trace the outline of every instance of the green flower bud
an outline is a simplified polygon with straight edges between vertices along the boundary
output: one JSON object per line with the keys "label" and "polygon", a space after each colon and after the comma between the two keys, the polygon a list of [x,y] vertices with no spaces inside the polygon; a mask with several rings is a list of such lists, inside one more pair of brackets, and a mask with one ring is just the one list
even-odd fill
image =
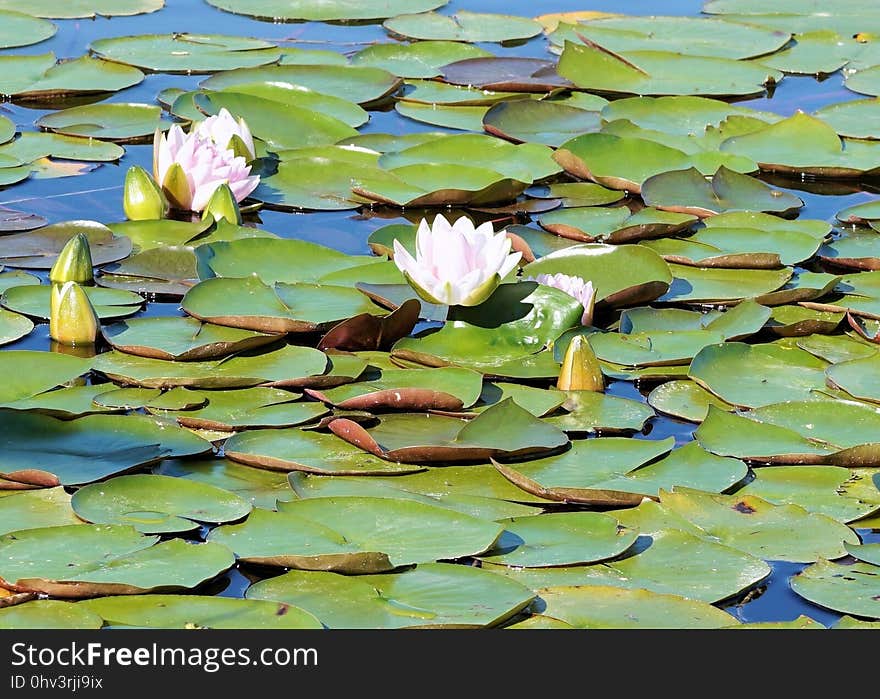
{"label": "green flower bud", "polygon": [[61,284],[66,282],[89,283],[93,282],[93,266],[88,239],[83,233],[78,233],[69,240],[62,249],[49,274],[50,281],[57,284]]}
{"label": "green flower bud", "polygon": [[202,218],[205,219],[209,214],[216,223],[223,219],[231,223],[238,225],[242,223],[241,213],[238,204],[232,191],[228,184],[224,182],[215,189],[203,211]]}
{"label": "green flower bud", "polygon": [[558,389],[568,391],[582,390],[603,392],[605,387],[604,378],[598,360],[588,341],[581,335],[576,335],[572,339],[566,351],[557,384]]}
{"label": "green flower bud", "polygon": [[49,333],[51,338],[61,344],[73,346],[94,345],[100,328],[99,319],[83,287],[75,282],[69,281],[62,285],[52,284],[50,307]]}
{"label": "green flower bud", "polygon": [[168,208],[164,195],[159,187],[148,173],[142,168],[138,166],[132,166],[126,173],[124,184],[123,207],[128,220],[153,220],[163,218]]}

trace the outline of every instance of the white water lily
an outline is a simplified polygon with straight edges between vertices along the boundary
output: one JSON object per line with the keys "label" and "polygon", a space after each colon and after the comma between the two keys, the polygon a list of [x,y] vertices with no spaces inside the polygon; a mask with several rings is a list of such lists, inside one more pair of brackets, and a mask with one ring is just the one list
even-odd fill
{"label": "white water lily", "polygon": [[197,124],[194,130],[202,137],[209,139],[222,149],[232,150],[236,156],[244,157],[249,162],[256,157],[255,145],[249,128],[243,117],[236,120],[226,108],[221,108],[218,114],[211,116]]}
{"label": "white water lily", "polygon": [[541,284],[561,290],[581,302],[584,308],[581,323],[586,326],[591,325],[592,321],[596,291],[591,281],[586,281],[578,276],[570,276],[562,273],[552,274],[542,274],[535,277],[530,277],[526,280],[536,281]]}
{"label": "white water lily", "polygon": [[394,262],[419,296],[430,303],[466,306],[475,306],[487,299],[507,275],[515,269],[521,257],[521,252],[511,253],[511,241],[504,232],[495,233],[490,221],[477,227],[466,217],[461,217],[451,224],[439,213],[430,227],[425,218],[420,221],[416,237],[416,254],[415,259],[396,238],[394,242]]}

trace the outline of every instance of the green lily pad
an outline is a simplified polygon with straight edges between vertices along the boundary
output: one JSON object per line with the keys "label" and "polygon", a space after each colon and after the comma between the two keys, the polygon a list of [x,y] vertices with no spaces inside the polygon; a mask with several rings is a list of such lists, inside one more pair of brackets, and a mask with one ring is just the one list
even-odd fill
{"label": "green lily pad", "polygon": [[308,283],[320,283],[323,277],[335,272],[363,265],[375,264],[382,261],[370,256],[348,255],[328,247],[301,240],[286,239],[255,238],[201,245],[197,250],[199,278],[206,279],[213,277],[247,277],[253,275],[260,277],[266,284],[303,282]]}
{"label": "green lily pad", "polygon": [[483,128],[489,133],[516,142],[538,143],[556,147],[568,141],[577,135],[597,131],[601,128],[601,120],[597,111],[589,111],[561,103],[545,100],[519,99],[502,101],[492,106],[483,116]]}
{"label": "green lily pad", "polygon": [[263,429],[243,432],[233,435],[224,446],[224,455],[235,461],[262,468],[285,471],[302,471],[321,474],[362,475],[397,473],[410,473],[421,468],[383,460],[343,441],[334,435],[297,429]]}
{"label": "green lily pad", "polygon": [[281,54],[274,45],[265,41],[236,36],[179,33],[102,38],[91,43],[90,50],[94,55],[113,61],[157,72],[208,73],[239,68],[249,68],[276,62]]}
{"label": "green lily pad", "polygon": [[111,103],[74,107],[50,113],[37,120],[36,126],[67,136],[103,139],[124,143],[138,140],[152,135],[156,129],[167,129],[171,123],[162,119],[162,109],[155,105],[132,103]]}
{"label": "green lily pad", "polygon": [[858,538],[853,531],[844,525],[824,515],[812,513],[797,505],[774,505],[753,495],[719,495],[678,487],[674,492],[661,492],[660,502],[669,512],[699,529],[702,535],[765,560],[779,560],[797,562],[813,562],[822,557],[837,558],[846,554],[845,543],[858,543]]}
{"label": "green lily pad", "polygon": [[795,43],[791,47],[759,59],[761,63],[787,73],[825,75],[833,73],[849,63],[851,58],[857,55],[861,46],[850,37],[846,39],[835,31],[828,29],[818,29],[818,30],[799,33],[794,37]]}
{"label": "green lily pad", "polygon": [[435,105],[422,103],[398,101],[395,105],[395,111],[402,116],[424,123],[451,129],[481,132],[483,131],[483,120],[489,109],[488,106]]}
{"label": "green lily pad", "polygon": [[169,246],[150,248],[129,257],[121,262],[104,268],[96,280],[98,286],[146,295],[153,294],[180,298],[193,286],[198,282],[195,253],[189,246]]}
{"label": "green lily pad", "polygon": [[405,463],[427,463],[439,461],[484,461],[491,457],[539,454],[558,449],[568,444],[568,439],[560,429],[540,421],[509,398],[494,405],[469,422],[445,416],[412,414],[390,414],[382,417],[378,426],[368,429],[350,420],[339,419],[330,423],[329,428],[338,436],[380,458]]}
{"label": "green lily pad", "polygon": [[0,56],[0,65],[3,77],[0,81],[0,93],[22,100],[43,100],[74,95],[107,92],[115,92],[142,82],[145,76],[137,68],[86,56],[57,63],[53,52],[34,56],[22,56],[10,55]]}
{"label": "green lily pad", "polygon": [[[143,297],[131,291],[93,287],[84,287],[85,292],[92,304],[100,320],[123,317],[140,311],[144,303]],[[48,320],[50,315],[51,293],[51,285],[28,285],[7,289],[0,298],[0,303],[10,310],[43,320]]]}
{"label": "green lily pad", "polygon": [[368,20],[385,18],[404,12],[423,12],[435,9],[446,3],[442,0],[330,0],[317,5],[307,0],[259,0],[255,2],[247,0],[211,0],[210,5],[229,12],[275,21],[310,21],[323,22]]}
{"label": "green lily pad", "polygon": [[207,399],[207,404],[196,408],[168,409],[150,406],[148,410],[155,414],[176,419],[178,423],[186,427],[219,431],[233,431],[241,429],[268,427],[286,427],[311,422],[329,413],[323,405],[312,402],[293,402],[301,395],[283,389],[254,387],[224,391],[214,390],[203,394]]}
{"label": "green lily pad", "polygon": [[372,303],[367,296],[353,288],[323,284],[295,283],[275,283],[274,288],[263,283],[259,277],[251,276],[243,278],[218,277],[202,281],[187,292],[182,301],[182,309],[190,315],[213,324],[263,332],[313,332],[365,312],[385,316],[385,310]]}
{"label": "green lily pad", "polygon": [[32,397],[75,379],[88,372],[92,364],[91,360],[69,355],[32,350],[7,350],[0,353],[0,372],[5,377],[0,386],[0,403],[5,404]]}
{"label": "green lily pad", "polygon": [[221,597],[205,597],[190,595],[109,596],[80,602],[75,606],[96,615],[112,628],[207,629],[323,629],[322,625],[314,616],[303,610],[284,603]]}
{"label": "green lily pad", "polygon": [[310,146],[330,145],[357,134],[351,126],[333,116],[317,112],[292,104],[283,104],[272,99],[229,91],[196,93],[193,100],[198,109],[210,115],[218,114],[223,107],[238,117],[244,118],[254,136],[260,138],[272,149],[286,149]]}
{"label": "green lily pad", "polygon": [[378,378],[321,391],[312,389],[307,391],[312,397],[339,408],[354,410],[369,410],[393,408],[404,410],[423,410],[430,409],[454,412],[472,406],[480,397],[482,389],[482,374],[471,370],[452,367],[419,370],[393,370],[383,371]]}
{"label": "green lily pad", "polygon": [[23,482],[39,481],[52,485],[73,485],[87,483],[165,458],[202,454],[211,450],[211,444],[182,429],[163,424],[145,416],[129,415],[91,415],[71,421],[65,421],[37,413],[8,410],[4,414],[0,438],[3,448],[0,467],[6,480],[17,480],[20,472]]}
{"label": "green lily pad", "polygon": [[223,90],[237,85],[264,82],[276,83],[283,87],[288,84],[308,88],[321,93],[343,98],[359,104],[363,104],[376,101],[394,92],[400,86],[401,80],[385,70],[368,66],[287,64],[283,65],[236,69],[215,74],[203,81],[199,86],[209,90]]}
{"label": "green lily pad", "polygon": [[26,317],[17,313],[5,310],[0,310],[0,345],[11,343],[29,334],[34,329],[34,324]]}
{"label": "green lily pad", "polygon": [[845,80],[845,86],[855,92],[863,94],[876,96],[880,95],[880,66],[875,65],[855,72],[848,76]]}
{"label": "green lily pad", "polygon": [[818,311],[795,305],[787,305],[774,308],[768,325],[770,330],[779,335],[785,337],[810,335],[816,333],[830,334],[838,327],[845,314],[841,312]]}
{"label": "green lily pad", "polygon": [[[247,353],[220,360],[199,362],[176,362],[136,356],[115,351],[100,354],[93,363],[93,368],[120,383],[153,388],[171,388],[178,386],[205,388],[240,388],[263,385],[278,386],[292,386],[312,377],[323,375],[329,369],[327,357],[324,353],[311,348],[289,345],[275,351],[264,353]],[[366,365],[360,364],[359,374]]]}
{"label": "green lily pad", "polygon": [[871,472],[865,469],[852,470],[847,468],[820,465],[812,466],[798,465],[759,469],[756,479],[737,492],[742,495],[755,495],[774,504],[794,504],[844,523],[851,522],[876,512],[880,507],[880,492],[871,480]]}
{"label": "green lily pad", "polygon": [[595,44],[588,45],[566,41],[558,66],[559,75],[570,80],[580,88],[593,92],[617,94],[656,95],[734,96],[758,95],[763,93],[765,84],[772,84],[782,79],[782,73],[771,68],[725,58],[683,55],[675,52],[645,50],[627,51],[618,54]]}
{"label": "green lily pad", "polygon": [[520,406],[537,417],[544,417],[567,401],[567,392],[560,391],[554,388],[546,389],[538,388],[516,383],[500,382],[486,383],[482,387],[478,401],[469,409],[458,411],[435,411],[441,413],[475,417],[492,406],[508,398],[512,399]]}
{"label": "green lily pad", "polygon": [[[521,464],[507,465],[496,463],[496,468],[515,484],[531,493],[553,500],[601,506],[637,505],[644,497],[656,498],[659,491],[674,486],[698,487],[713,492],[723,491],[744,478],[748,469],[742,462],[732,459],[721,459],[691,443],[670,453],[671,441],[654,442],[611,437],[574,442],[571,450],[562,455]],[[665,458],[654,461],[665,454]]]}
{"label": "green lily pad", "polygon": [[624,334],[614,332],[604,333],[595,333],[589,336],[589,343],[599,359],[620,365],[637,367],[646,366],[662,366],[689,363],[692,358],[706,346],[724,342],[723,334],[709,330],[660,331]]}
{"label": "green lily pad", "polygon": [[722,143],[721,150],[753,158],[763,170],[787,173],[809,174],[821,177],[859,177],[869,175],[880,167],[880,145],[866,141],[841,139],[833,128],[818,118],[802,113],[797,114],[757,131],[728,139]]}
{"label": "green lily pad", "polygon": [[158,389],[140,388],[115,388],[108,390],[108,386],[113,384],[98,384],[96,394],[93,399],[93,405],[109,408],[131,410],[143,408],[154,408],[158,410],[174,410],[195,409],[206,404],[208,399],[205,394],[183,388],[176,388],[163,392]]}
{"label": "green lily pad", "polygon": [[880,385],[874,373],[880,363],[880,357],[874,354],[865,358],[846,361],[828,367],[826,372],[829,384],[837,387],[859,399],[876,403],[880,402]]}
{"label": "green lily pad", "polygon": [[[425,104],[436,106],[483,106],[490,105],[503,101],[529,96],[519,91],[508,92],[478,89],[469,85],[458,85],[432,80],[408,79],[404,85],[404,90],[395,97],[402,102]],[[418,42],[413,46],[419,46],[429,42]],[[390,150],[400,150],[403,148],[396,148]]]}
{"label": "green lily pad", "polygon": [[252,585],[246,593],[247,598],[273,600],[295,605],[309,611],[330,628],[377,628],[448,627],[459,628],[497,626],[527,606],[535,594],[519,583],[474,567],[442,563],[428,563],[400,573],[354,577],[325,572],[295,570]]}
{"label": "green lily pad", "polygon": [[98,222],[86,220],[76,220],[52,224],[32,231],[6,236],[0,239],[0,264],[15,268],[50,269],[54,264],[58,255],[70,239],[80,233],[85,235],[89,243],[93,265],[98,266],[123,259],[131,253],[131,241],[124,237],[114,235],[110,229]]}
{"label": "green lily pad", "polygon": [[777,345],[750,345],[734,341],[706,347],[694,358],[690,366],[689,377],[728,403],[739,406],[752,408],[788,400],[799,400],[811,398],[825,387],[825,362],[798,348],[784,348]]}
{"label": "green lily pad", "polygon": [[[779,302],[785,303],[782,299],[799,294],[800,290],[793,290],[789,295],[783,289],[793,276],[792,269],[768,270],[705,268],[669,263],[668,268],[673,276],[668,292],[659,298],[659,302],[712,303],[729,303],[751,298],[760,303],[769,303],[774,299],[773,292],[779,292]],[[815,295],[812,290],[805,295]]]}
{"label": "green lily pad", "polygon": [[664,383],[652,390],[647,399],[649,404],[658,411],[693,422],[702,422],[706,418],[710,406],[715,406],[724,411],[733,411],[735,407],[719,398],[696,382],[689,380],[672,380]]}
{"label": "green lily pad", "polygon": [[99,629],[103,624],[101,617],[80,605],[56,600],[36,600],[4,609],[0,608],[0,629],[28,630],[33,629]]}
{"label": "green lily pad", "polygon": [[[203,238],[211,238],[209,221],[190,222],[167,219],[154,219],[114,222],[107,225],[116,235],[127,237],[132,241],[133,249],[136,254],[159,248],[173,247],[177,249],[189,244],[198,245]],[[211,239],[205,242],[216,242]],[[257,229],[251,229],[257,234]]]}
{"label": "green lily pad", "polygon": [[709,181],[695,168],[667,171],[648,178],[642,185],[641,194],[646,204],[659,209],[705,217],[728,211],[753,210],[783,214],[803,207],[803,201],[796,196],[770,186],[757,179],[730,170],[722,165]]}
{"label": "green lily pad", "polygon": [[632,17],[620,16],[594,19],[572,25],[563,23],[548,36],[553,44],[562,45],[565,40],[576,42],[579,35],[613,52],[652,51],[669,51],[684,55],[736,59],[742,59],[772,53],[788,43],[790,36],[787,32],[775,31],[761,27],[734,23],[714,18],[677,16]]}
{"label": "green lily pad", "polygon": [[6,272],[0,272],[0,293],[4,292],[9,288],[26,285],[38,285],[42,282],[39,277],[18,270]]}
{"label": "green lily pad", "polygon": [[572,83],[557,74],[555,62],[541,58],[506,56],[494,56],[484,58],[464,59],[445,66],[443,70],[443,80],[448,83],[472,87],[483,90],[540,93],[548,93],[560,88],[572,88]]}
{"label": "green lily pad", "polygon": [[561,273],[591,281],[596,289],[596,300],[611,306],[633,305],[653,300],[667,292],[672,278],[668,267],[657,254],[642,246],[634,245],[581,244],[553,253],[525,266],[523,273],[527,276]]}
{"label": "green lily pad", "polygon": [[649,207],[644,208],[632,215],[626,207],[607,209],[585,208],[567,208],[544,215],[538,220],[542,227],[564,237],[591,242],[595,240],[615,244],[633,242],[646,238],[651,238],[673,234],[686,228],[697,220],[694,216],[657,210]]}
{"label": "green lily pad", "polygon": [[90,523],[130,525],[142,533],[153,534],[191,531],[199,526],[200,522],[219,524],[244,518],[251,510],[253,506],[239,496],[216,487],[166,476],[139,474],[115,477],[105,482],[86,486],[77,491],[70,502],[74,512],[82,519]]}
{"label": "green lily pad", "polygon": [[539,590],[539,600],[535,607],[541,614],[566,623],[571,628],[673,628],[710,629],[733,625],[736,621],[735,617],[706,603],[671,594],[657,593],[638,589],[634,590],[602,585],[549,587]]}
{"label": "green lily pad", "polygon": [[216,487],[234,493],[252,504],[255,508],[274,509],[277,501],[291,499],[293,495],[285,474],[249,467],[221,457],[211,459],[175,459],[163,461],[153,469],[157,475],[168,476]]}
{"label": "green lily pad", "polygon": [[555,414],[545,418],[546,421],[569,433],[634,431],[641,430],[648,419],[655,414],[649,407],[638,401],[593,391],[566,391],[566,401],[561,406],[567,413]]}
{"label": "green lily pad", "polygon": [[229,549],[217,544],[189,544],[179,539],[157,543],[159,537],[142,535],[132,527],[119,525],[80,525],[16,531],[0,537],[0,548],[5,562],[1,580],[6,588],[50,594],[54,597],[80,598],[104,594],[139,594],[155,590],[168,591],[192,588],[226,570],[234,564],[234,557]]}
{"label": "green lily pad", "polygon": [[60,487],[14,493],[0,499],[0,535],[17,530],[69,525],[81,523],[71,508],[71,496]]}
{"label": "green lily pad", "polygon": [[36,411],[51,416],[65,419],[118,410],[117,406],[107,406],[95,403],[95,399],[107,392],[107,384],[86,384],[59,388],[37,394],[37,395],[8,403],[4,406],[18,410]]}
{"label": "green lily pad", "polygon": [[608,189],[595,183],[583,182],[560,182],[547,185],[535,185],[526,191],[527,196],[544,199],[560,199],[562,207],[588,207],[601,206],[618,202],[626,196],[623,192]]}
{"label": "green lily pad", "polygon": [[480,42],[501,42],[528,39],[542,32],[541,24],[527,18],[486,13],[477,13],[459,9],[453,16],[447,16],[432,12],[399,15],[385,21],[383,25],[390,33],[412,39],[457,41],[473,43]]}
{"label": "green lily pad", "polygon": [[828,105],[813,113],[814,117],[823,121],[836,131],[838,135],[851,138],[864,139],[880,139],[880,130],[872,127],[871,121],[877,116],[880,99],[873,99],[855,100]]}
{"label": "green lily pad", "polygon": [[880,593],[880,566],[864,562],[843,565],[824,560],[819,560],[790,579],[790,587],[795,593],[813,603],[835,611],[875,619],[880,618],[880,603],[877,598]]}
{"label": "green lily pad", "polygon": [[608,515],[592,512],[572,512],[540,515],[536,517],[514,518],[500,521],[504,529],[494,548],[477,558],[494,563],[526,567],[545,567],[588,563],[615,557],[628,549],[638,537],[638,532],[619,526],[617,520]]}
{"label": "green lily pad", "polygon": [[411,44],[376,44],[363,49],[351,57],[351,64],[377,67],[404,78],[432,78],[441,75],[441,68],[449,63],[468,58],[492,56],[489,52],[474,46],[456,41],[421,41]]}
{"label": "green lily pad", "polygon": [[[121,146],[96,139],[67,136],[56,133],[34,132],[22,132],[15,139],[0,146],[0,160],[5,156],[23,164],[49,157],[70,160],[101,162],[108,162],[117,160],[123,156],[125,151]],[[11,230],[30,230],[39,226],[26,225],[28,226]]]}
{"label": "green lily pad", "polygon": [[836,216],[837,220],[847,223],[869,223],[871,220],[880,219],[880,203],[876,200],[872,200],[846,207],[837,212]]}
{"label": "green lily pad", "polygon": [[878,347],[860,338],[856,338],[846,335],[814,335],[797,339],[797,346],[826,361],[835,364],[854,359],[859,359],[874,356],[878,351]]}
{"label": "green lily pad", "polygon": [[872,229],[863,229],[857,228],[844,231],[841,235],[822,247],[819,251],[819,256],[822,261],[838,267],[843,267],[858,270],[880,270],[880,235]]}
{"label": "green lily pad", "polygon": [[[520,282],[515,284],[502,284],[487,301],[462,313],[460,320],[446,324],[438,331],[418,337],[400,339],[393,347],[392,356],[415,361],[431,366],[453,365],[476,369],[486,374],[501,376],[516,376],[520,373],[507,374],[505,364],[523,364],[529,357],[545,357],[539,352],[566,330],[578,324],[583,311],[580,303],[564,292],[532,282]],[[554,378],[558,375],[558,365],[550,355],[546,360],[547,375],[539,364],[540,376],[550,376]]]}
{"label": "green lily pad", "polygon": [[41,42],[55,35],[57,31],[57,26],[51,22],[34,16],[16,11],[3,10],[0,14],[0,23],[3,27],[0,31],[0,48],[8,48],[25,46]]}
{"label": "green lily pad", "polygon": [[[27,5],[27,14],[35,16],[61,19],[106,17],[135,15],[153,12],[161,9],[164,5],[164,0],[73,0],[62,7],[51,0],[35,0]],[[0,0],[0,8],[21,10],[20,4],[12,0]]]}
{"label": "green lily pad", "polygon": [[491,547],[503,530],[498,524],[431,505],[388,498],[341,497],[337,498],[318,498],[278,503],[279,512],[255,510],[244,524],[219,526],[208,535],[209,542],[231,545],[239,559],[261,564],[356,574],[387,572],[399,566],[457,558],[480,553]]}

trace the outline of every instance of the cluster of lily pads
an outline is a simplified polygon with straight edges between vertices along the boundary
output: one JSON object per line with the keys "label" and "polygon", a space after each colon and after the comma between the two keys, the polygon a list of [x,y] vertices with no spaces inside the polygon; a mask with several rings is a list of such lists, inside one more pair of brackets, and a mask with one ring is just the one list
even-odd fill
{"label": "cluster of lily pads", "polygon": [[[828,74],[844,68],[851,91],[880,95],[879,12],[853,0],[818,9],[802,0],[711,0],[703,17],[628,17],[587,11],[532,19],[470,12],[441,15],[442,0],[340,2],[209,0],[219,10],[281,21],[383,20],[390,40],[346,55],[237,36],[174,34],[99,39],[83,57],[57,63],[53,55],[0,55],[0,92],[18,103],[59,106],[59,98],[102,94],[136,85],[147,72],[196,74],[194,89],[167,88],[150,105],[100,101],[50,111],[22,134],[0,116],[0,184],[82,172],[71,161],[113,161],[140,142],[155,142],[153,172],[130,168],[124,186],[126,221],[61,221],[0,209],[0,352],[0,627],[381,628],[453,626],[527,628],[742,627],[734,606],[761,591],[777,561],[800,564],[788,583],[800,599],[840,616],[839,627],[873,626],[880,618],[880,544],[866,541],[880,510],[880,206],[875,200],[847,207],[832,222],[796,216],[803,204],[788,177],[860,181],[880,172],[877,98],[857,99],[786,117],[732,101],[763,94],[787,73]],[[261,207],[285,211],[352,211],[399,220],[370,230],[361,255],[255,225],[249,212]],[[162,0],[34,1],[22,15],[0,0],[0,43],[7,47],[51,36],[54,18],[159,11]],[[377,110],[393,107],[399,116],[448,130],[397,134],[358,131]],[[506,55],[503,47],[545,34],[547,55],[541,59]],[[233,568],[251,582],[242,600],[213,595]],[[52,352],[15,346],[49,320]],[[688,437],[655,439],[650,427],[666,418]],[[150,314],[154,300],[180,303],[176,316]],[[66,312],[52,282],[79,299]],[[822,627],[807,615],[779,626]]]}

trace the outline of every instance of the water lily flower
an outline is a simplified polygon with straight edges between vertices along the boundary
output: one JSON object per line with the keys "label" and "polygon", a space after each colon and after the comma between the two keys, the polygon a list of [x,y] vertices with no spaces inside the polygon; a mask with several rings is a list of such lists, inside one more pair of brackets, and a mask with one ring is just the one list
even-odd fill
{"label": "water lily flower", "polygon": [[552,274],[542,274],[535,277],[530,277],[526,280],[536,281],[541,284],[561,290],[581,302],[584,308],[581,324],[587,326],[591,325],[592,321],[595,302],[596,291],[591,281],[586,281],[582,278],[577,276],[570,276],[562,273]]}
{"label": "water lily flower", "polygon": [[603,391],[605,387],[604,379],[598,359],[585,337],[581,335],[575,335],[571,340],[565,354],[557,384],[557,389],[569,391],[577,390],[598,391]]}
{"label": "water lily flower", "polygon": [[95,343],[100,327],[99,319],[83,287],[71,280],[62,284],[52,284],[50,306],[49,333],[51,338],[61,344],[74,346],[91,345]]}
{"label": "water lily flower", "polygon": [[477,227],[466,217],[461,217],[451,224],[439,213],[430,227],[425,218],[420,221],[416,237],[416,257],[412,256],[396,238],[394,242],[394,262],[419,296],[430,303],[466,306],[475,306],[487,299],[507,275],[515,269],[521,257],[521,252],[511,253],[511,242],[504,232],[495,233],[490,221]]}
{"label": "water lily flower", "polygon": [[130,220],[154,220],[163,218],[168,208],[168,204],[161,190],[151,176],[142,168],[138,166],[131,166],[126,174],[124,184],[123,206],[126,217]]}
{"label": "water lily flower", "polygon": [[236,156],[244,157],[249,162],[256,157],[255,145],[250,131],[243,117],[236,120],[226,108],[222,108],[217,115],[211,116],[197,124],[195,131],[204,138],[211,139],[219,148],[232,150]]}
{"label": "water lily flower", "polygon": [[57,284],[68,282],[89,283],[93,282],[93,267],[88,238],[82,233],[78,233],[65,244],[50,271],[49,276],[50,281]]}
{"label": "water lily flower", "polygon": [[209,215],[215,222],[224,219],[236,225],[241,225],[242,219],[240,210],[231,189],[228,184],[224,183],[215,189],[203,212],[202,217],[204,220]]}
{"label": "water lily flower", "polygon": [[218,186],[224,182],[228,184],[237,201],[241,201],[257,187],[260,177],[250,175],[251,168],[243,157],[235,156],[233,151],[217,146],[214,141],[197,133],[185,134],[178,125],[173,125],[165,135],[158,130],[154,138],[153,171],[154,177],[172,206],[181,210],[202,211]]}

